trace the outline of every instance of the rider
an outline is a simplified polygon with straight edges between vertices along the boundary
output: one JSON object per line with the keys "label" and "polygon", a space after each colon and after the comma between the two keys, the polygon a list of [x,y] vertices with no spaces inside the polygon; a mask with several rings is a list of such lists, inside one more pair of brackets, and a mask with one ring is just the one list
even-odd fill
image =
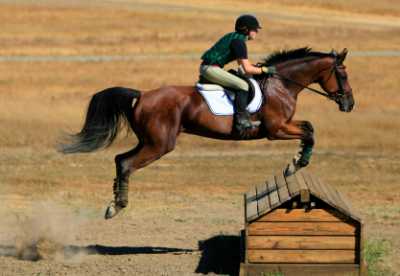
{"label": "rider", "polygon": [[211,82],[233,89],[236,95],[235,104],[235,119],[236,121],[235,128],[239,133],[246,129],[254,128],[257,124],[250,120],[250,115],[246,110],[249,86],[246,81],[224,70],[223,67],[231,61],[236,60],[243,69],[246,74],[251,75],[264,73],[269,74],[275,73],[275,67],[259,67],[252,65],[248,58],[246,40],[254,40],[258,32],[261,27],[256,17],[249,14],[245,14],[238,17],[235,24],[235,32],[231,32],[226,34],[220,39],[208,50],[201,56],[202,62],[200,68],[200,75]]}

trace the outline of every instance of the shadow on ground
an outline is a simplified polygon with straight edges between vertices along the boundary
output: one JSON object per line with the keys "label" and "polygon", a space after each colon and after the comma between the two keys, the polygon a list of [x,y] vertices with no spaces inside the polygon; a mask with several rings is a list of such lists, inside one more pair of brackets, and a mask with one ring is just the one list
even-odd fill
{"label": "shadow on ground", "polygon": [[202,253],[201,258],[195,272],[204,274],[211,273],[229,275],[239,275],[240,264],[241,260],[241,252],[242,248],[240,238],[240,236],[224,235],[218,235],[203,241],[199,241],[199,249]]}
{"label": "shadow on ground", "polygon": [[34,261],[49,257],[57,253],[62,253],[66,259],[72,258],[78,254],[93,255],[124,255],[147,254],[189,254],[201,251],[201,257],[195,272],[205,274],[211,273],[229,275],[239,275],[239,271],[241,259],[241,245],[240,236],[226,235],[218,235],[205,240],[198,242],[198,249],[191,249],[167,247],[153,247],[149,246],[141,247],[122,246],[118,247],[99,245],[77,246],[74,245],[54,247],[58,251],[54,251],[50,254],[41,254],[41,248],[34,244],[27,247],[22,251],[13,246],[0,245],[0,256],[13,257],[20,259]]}
{"label": "shadow on ground", "polygon": [[91,245],[87,246],[67,246],[64,250],[66,255],[70,254],[74,255],[79,253],[84,252],[90,255],[123,255],[146,254],[166,254],[171,253],[180,254],[184,254],[193,252],[198,250],[188,249],[177,248],[161,247],[129,247],[127,246],[117,247],[98,245]]}
{"label": "shadow on ground", "polygon": [[[66,259],[71,258],[79,254],[92,255],[123,255],[146,254],[186,254],[191,253],[197,251],[192,249],[174,248],[164,247],[129,247],[127,246],[117,247],[98,245],[80,246],[76,246],[72,245],[70,246],[65,246],[60,248],[56,253],[62,253]],[[31,245],[21,250],[13,246],[0,245],[0,256],[9,257],[14,257],[18,259],[24,260],[37,261],[45,258],[43,253],[41,255],[40,249],[35,245]],[[57,251],[53,251],[53,256]]]}

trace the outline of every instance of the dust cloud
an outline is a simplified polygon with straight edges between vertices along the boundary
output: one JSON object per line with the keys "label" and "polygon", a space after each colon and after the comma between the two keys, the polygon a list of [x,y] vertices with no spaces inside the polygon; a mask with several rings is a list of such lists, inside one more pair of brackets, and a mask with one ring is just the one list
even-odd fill
{"label": "dust cloud", "polygon": [[63,262],[81,262],[86,255],[91,253],[83,247],[70,246],[79,242],[78,234],[80,226],[84,223],[84,218],[69,208],[47,201],[43,202],[30,204],[30,208],[24,208],[23,211],[18,210],[14,213],[6,213],[4,209],[0,211],[1,218],[0,231],[0,256],[11,256],[23,260],[37,261],[42,259]]}

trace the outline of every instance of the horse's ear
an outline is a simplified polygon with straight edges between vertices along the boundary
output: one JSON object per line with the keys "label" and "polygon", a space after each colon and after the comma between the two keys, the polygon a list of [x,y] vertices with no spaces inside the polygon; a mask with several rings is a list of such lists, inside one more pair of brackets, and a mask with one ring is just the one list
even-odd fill
{"label": "horse's ear", "polygon": [[342,64],[346,57],[348,53],[348,52],[347,48],[344,48],[340,54],[338,56],[338,63],[341,64]]}

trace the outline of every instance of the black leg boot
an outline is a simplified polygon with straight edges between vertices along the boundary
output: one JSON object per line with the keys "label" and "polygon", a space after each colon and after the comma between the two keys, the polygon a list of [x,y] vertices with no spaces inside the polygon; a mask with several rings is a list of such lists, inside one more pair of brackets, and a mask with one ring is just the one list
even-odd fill
{"label": "black leg boot", "polygon": [[121,179],[123,178],[116,177],[114,180],[114,184],[113,188],[114,194],[114,200],[110,202],[106,210],[105,217],[105,219],[110,219],[117,215],[120,211],[128,205],[128,181],[125,179]]}
{"label": "black leg boot", "polygon": [[241,133],[246,130],[254,127],[258,125],[255,123],[253,124],[250,119],[250,115],[246,109],[247,105],[248,97],[248,92],[246,91],[240,90],[236,90],[235,93],[236,97],[235,98],[235,130],[239,133]]}

